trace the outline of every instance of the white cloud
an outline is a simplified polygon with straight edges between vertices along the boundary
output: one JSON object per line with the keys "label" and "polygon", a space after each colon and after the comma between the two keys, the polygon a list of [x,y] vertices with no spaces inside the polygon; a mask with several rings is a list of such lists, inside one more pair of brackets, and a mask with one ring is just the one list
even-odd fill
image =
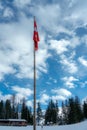
{"label": "white cloud", "polygon": [[2,92],[0,90],[0,100],[2,96]]}
{"label": "white cloud", "polygon": [[[39,79],[41,72],[47,73],[48,68],[47,63],[47,59],[50,55],[48,52],[49,47],[48,49],[47,43],[49,43],[46,38],[49,34],[50,36],[50,49],[54,49],[60,57],[60,62],[62,66],[62,67],[67,73],[72,74],[76,74],[78,71],[78,67],[75,60],[74,59],[75,53],[71,54],[70,51],[73,51],[70,49],[75,49],[77,46],[81,44],[81,42],[79,38],[75,36],[75,30],[78,26],[83,25],[87,23],[87,17],[85,17],[85,15],[87,11],[87,6],[86,8],[87,3],[86,1],[72,0],[67,0],[64,2],[65,3],[61,2],[63,4],[67,4],[67,8],[60,8],[62,7],[58,3],[42,5],[36,5],[29,8],[30,14],[34,16],[35,15],[38,21],[38,31],[40,28],[40,38],[39,49],[36,53],[36,58],[37,76]],[[32,39],[33,29],[33,20],[30,18],[26,18],[24,14],[26,12],[21,8],[25,9],[24,8],[31,3],[31,0],[14,0],[14,5],[18,7],[20,13],[19,14],[19,21],[15,23],[0,23],[0,75],[0,80],[2,80],[6,74],[13,74],[19,78],[32,78],[33,76],[33,43]],[[56,89],[55,91],[56,95],[55,96],[51,96],[55,101],[55,99],[64,100],[69,96],[72,95],[68,90],[64,89],[60,89],[59,94]],[[14,91],[17,92],[18,101],[24,97],[28,98],[29,94],[32,95],[31,91],[26,92],[27,89],[22,88],[15,86],[17,87],[13,87]],[[73,88],[74,87],[74,83],[72,83],[79,80],[77,79],[72,76],[70,77],[65,77],[64,81],[69,88]],[[72,37],[70,38],[58,40],[54,40],[54,37],[57,37],[60,32],[63,32]],[[13,11],[8,8],[7,7],[4,11],[4,17],[8,17],[13,16]],[[44,93],[41,98],[41,102],[46,104],[49,99],[50,99],[50,96],[46,94]],[[79,61],[83,66],[87,66],[87,60],[80,56]],[[86,37],[82,40],[87,42],[87,38]],[[69,51],[70,55],[65,55],[65,53],[68,53]],[[27,102],[32,106],[31,101]],[[0,8],[3,9],[2,5],[1,4]],[[50,32],[50,34],[47,32],[46,34],[46,30]],[[58,81],[54,80],[54,84]]]}
{"label": "white cloud", "polygon": [[55,103],[56,100],[60,101],[64,101],[65,100],[69,97],[72,96],[72,93],[66,89],[62,88],[57,88],[59,89],[53,89],[51,90],[52,94],[52,96],[50,96],[50,100],[51,98]]}
{"label": "white cloud", "polygon": [[57,83],[57,79],[50,77],[48,82],[45,82],[49,85],[51,85],[53,83],[57,84],[55,83]]}
{"label": "white cloud", "polygon": [[32,108],[33,108],[33,104],[32,99],[30,102],[29,100],[26,102],[27,106],[28,106]]}
{"label": "white cloud", "polygon": [[57,53],[59,55],[64,54],[62,53],[68,52],[72,49],[75,49],[78,45],[82,44],[81,43],[80,39],[73,34],[73,36],[70,40],[69,38],[67,39],[53,40],[54,39],[49,40],[50,45],[50,49],[54,49]]}
{"label": "white cloud", "polygon": [[67,71],[69,72],[67,73],[73,74],[77,72],[78,70],[78,68],[75,61],[70,57],[66,57],[65,55],[61,55],[60,58],[61,58],[60,63],[64,66],[64,70]]}
{"label": "white cloud", "polygon": [[87,96],[82,99],[82,103],[84,103],[84,100],[87,104]]}
{"label": "white cloud", "polygon": [[87,81],[83,81],[85,82],[80,82],[80,84],[81,88],[85,88],[87,85]]}
{"label": "white cloud", "polygon": [[[75,36],[76,37],[72,36],[74,37],[70,39],[65,40],[67,39],[53,40],[48,41],[50,42],[50,49],[57,51],[56,52],[60,57],[60,63],[62,64],[62,68],[67,72],[72,74],[77,72],[78,71],[78,67],[74,58],[75,58],[76,54],[75,51],[71,51],[73,50],[79,45],[80,45],[81,42],[80,42],[79,38]],[[70,55],[65,54],[67,53]]]}
{"label": "white cloud", "polygon": [[32,100],[28,100],[30,96],[31,97],[33,94],[33,90],[32,90],[28,88],[21,87],[17,86],[12,86],[13,93],[14,91],[15,93],[15,99],[16,103],[22,103],[23,99],[27,100],[26,101],[26,104],[29,105],[33,106],[31,105],[33,104],[29,102],[32,102]]}
{"label": "white cloud", "polygon": [[14,14],[11,8],[5,8],[4,12],[3,13],[3,17],[6,18],[10,18],[14,16]]}
{"label": "white cloud", "polygon": [[85,16],[86,11],[87,13],[87,8],[86,7],[87,1],[84,1],[84,2],[80,0],[81,1],[77,0],[74,6],[73,7],[73,11],[72,9],[73,12],[71,16],[73,21],[77,20],[76,21],[78,25],[79,21],[83,21],[83,23],[87,23],[87,18]]}
{"label": "white cloud", "polygon": [[6,94],[8,95],[2,95],[2,100],[6,101],[8,98],[10,100],[12,96],[11,94]]}
{"label": "white cloud", "polygon": [[0,1],[0,10],[3,10],[3,7]]}
{"label": "white cloud", "polygon": [[52,100],[55,102],[56,101],[60,101],[58,100],[62,101],[66,100],[66,97],[65,97],[61,95],[55,95],[57,96],[52,96]]}
{"label": "white cloud", "polygon": [[47,58],[51,55],[49,54],[48,53],[46,49],[42,49],[37,52],[36,63],[37,69],[45,73],[47,73],[47,66],[46,62]]}
{"label": "white cloud", "polygon": [[25,6],[30,4],[31,2],[31,0],[14,0],[14,5],[18,7],[19,8],[24,8]]}
{"label": "white cloud", "polygon": [[49,95],[48,95],[44,93],[41,95],[40,102],[45,105],[47,104],[47,100],[48,102],[50,98]]}
{"label": "white cloud", "polygon": [[73,83],[76,81],[80,81],[78,79],[73,77],[74,76],[69,76],[71,77],[65,77],[61,79],[65,82],[66,87],[71,88],[75,88],[75,84]]}
{"label": "white cloud", "polygon": [[57,94],[58,95],[65,96],[63,97],[68,97],[72,95],[72,93],[66,89],[62,88],[58,89],[53,89],[52,92]]}
{"label": "white cloud", "polygon": [[86,67],[87,67],[87,60],[82,57],[79,57],[78,59],[81,64]]}
{"label": "white cloud", "polygon": [[86,19],[85,15],[87,11],[87,10],[86,6],[87,2],[86,0],[85,1],[77,0],[66,0],[65,3],[66,6],[63,7],[66,7],[67,5],[67,8],[63,8],[62,17],[63,24],[67,26],[68,25],[71,27],[69,28],[75,29],[75,27],[77,27],[81,25],[83,25],[87,23],[87,17]]}
{"label": "white cloud", "polygon": [[1,93],[0,91],[0,100],[6,101],[8,98],[10,100],[12,96],[13,95],[7,94],[8,95],[3,95],[2,91]]}
{"label": "white cloud", "polygon": [[[1,44],[1,49],[4,48],[4,51],[2,52],[6,52],[6,48],[8,48],[8,52],[7,53],[3,53],[3,62],[0,62],[2,63],[4,67],[4,61],[5,63],[5,67],[9,68],[9,70],[8,72],[4,71],[2,71],[0,75],[0,79],[3,79],[4,75],[7,74],[11,73],[11,72],[19,78],[32,78],[33,76],[33,48],[32,43],[33,43],[32,39],[33,29],[33,23],[32,19],[29,19],[24,16],[24,12],[21,11],[23,10],[19,10],[23,13],[20,13],[19,18],[19,22],[10,24],[0,24],[1,31],[0,32],[1,40],[0,38]],[[56,39],[55,41],[52,34],[51,37],[52,35],[50,42],[50,49],[55,49],[58,54],[62,54],[69,51],[68,47],[74,48],[78,45],[80,44],[78,37],[75,37],[73,30],[68,29],[70,28],[66,28],[66,23],[67,21],[61,22],[61,14],[62,12],[61,7],[58,3],[57,5],[54,1],[54,4],[40,5],[33,6],[29,9],[31,14],[34,15],[36,15],[36,17],[38,20],[38,25],[40,25],[40,28],[38,27],[40,29],[40,41],[39,48],[40,48],[37,53],[37,62],[36,60],[37,66],[37,76],[39,79],[41,72],[47,73],[47,69],[48,70],[46,61],[49,56],[50,56],[48,53],[48,47],[45,42],[47,35],[50,35],[46,33],[42,33],[45,32],[47,30],[48,30],[53,34],[57,34],[57,36],[59,32],[65,32],[69,34],[70,36],[72,33],[73,38],[70,39],[72,40],[67,40],[63,39],[58,41]],[[69,58],[65,57],[61,57],[61,63],[66,67],[67,65],[67,71],[70,73],[76,73],[78,69],[75,62],[72,60],[69,61]],[[26,1],[19,0],[15,0],[14,3],[17,6],[24,7],[32,2],[30,1],[32,0],[24,0]],[[72,4],[71,5],[68,5],[69,9],[72,5],[72,9],[73,7],[74,9],[73,5],[77,2],[72,1],[68,1],[68,4]],[[64,17],[65,19],[67,15],[67,19],[68,17],[69,22],[71,22],[69,19],[70,16],[67,12],[66,15]],[[11,15],[11,10],[10,12],[8,8],[5,8],[8,10],[5,12],[8,12],[7,15]],[[16,69],[12,66],[15,65],[17,66],[19,70]],[[7,62],[7,57],[9,57],[9,59]],[[42,30],[42,26],[43,28],[44,26],[44,30]],[[14,60],[13,58],[14,56]]]}
{"label": "white cloud", "polygon": [[[30,89],[17,87],[13,87],[13,91],[17,92],[15,95],[15,103],[17,103],[21,104],[21,102],[22,104],[24,97],[26,101],[26,105],[33,108],[33,104],[32,100],[28,100],[28,97],[32,95],[32,91]],[[1,91],[0,94],[0,101],[3,100],[3,101],[10,100],[11,101],[12,100],[12,96],[14,95],[10,94],[6,94],[4,95]]]}
{"label": "white cloud", "polygon": [[32,10],[31,11],[32,15],[37,17],[40,22],[41,26],[45,28],[45,30],[47,30],[55,33],[55,31],[59,30],[57,29],[57,25],[59,20],[60,12],[60,8],[58,4],[48,4],[44,6],[44,5],[33,6],[35,7],[30,9]]}
{"label": "white cloud", "polygon": [[[0,43],[1,41],[0,46],[0,65],[2,68],[1,72],[0,73],[0,79],[3,79],[4,75],[12,73],[19,78],[33,78],[33,42],[32,38],[33,34],[33,23],[32,19],[29,19],[27,18],[23,15],[20,16],[20,21],[16,23],[0,24]],[[42,72],[47,73],[47,67],[46,60],[49,56],[47,49],[48,49],[45,42],[45,38],[43,38],[43,33],[41,33],[41,37],[39,45],[39,49],[36,53],[36,57],[37,73],[37,77],[39,77],[41,73]],[[17,69],[13,66],[17,66],[18,69]],[[43,43],[43,47],[41,46]]]}
{"label": "white cloud", "polygon": [[15,68],[14,70],[12,66],[8,66],[2,63],[0,65],[0,80],[3,80],[4,76],[4,74],[14,74],[15,72]]}
{"label": "white cloud", "polygon": [[67,46],[71,43],[67,40],[59,40],[61,41],[54,40],[50,40],[50,49],[52,49],[57,50],[55,51],[59,54],[65,53],[64,52],[68,51]]}
{"label": "white cloud", "polygon": [[78,36],[77,38],[75,35],[72,36],[74,37],[70,39],[70,47],[73,49],[77,47],[81,44],[81,42]]}
{"label": "white cloud", "polygon": [[82,100],[82,105],[85,101],[87,104],[87,96],[85,96]]}
{"label": "white cloud", "polygon": [[52,99],[54,102],[57,100],[63,101],[67,99],[68,97],[72,96],[72,93],[66,89],[62,88],[60,89],[52,89],[50,95],[46,93],[46,91],[40,95],[40,99],[38,100],[41,104],[46,105],[48,104],[46,103],[50,102],[48,101]]}
{"label": "white cloud", "polygon": [[[45,29],[46,30],[50,31],[50,33],[55,34],[59,35],[57,34],[60,32],[64,32],[72,36],[73,30],[75,30],[75,28],[81,25],[83,25],[87,23],[87,17],[86,19],[85,15],[87,11],[86,5],[87,3],[86,1],[72,0],[67,0],[63,2],[55,1],[53,2],[55,3],[49,4],[48,3],[44,5],[43,2],[40,2],[40,6],[38,3],[38,5],[34,4],[36,5],[30,9],[33,16],[36,16],[40,22],[41,26],[43,26]],[[67,9],[66,7],[67,5]]]}
{"label": "white cloud", "polygon": [[1,50],[3,48],[0,48],[0,61],[1,59],[0,68],[0,80],[2,80],[4,76],[4,74],[14,74],[16,71],[12,66],[10,63],[11,59],[8,58],[8,54],[9,56],[8,52],[3,52],[5,51]]}
{"label": "white cloud", "polygon": [[[0,31],[1,39],[0,50],[2,54],[1,54],[0,58],[1,62],[0,64],[4,64],[2,65],[8,68],[12,68],[14,69],[12,65],[14,65],[14,64],[18,66],[20,71],[19,73],[21,73],[22,69],[26,68],[32,65],[32,60],[31,58],[31,62],[28,62],[28,55],[30,59],[30,57],[32,57],[32,51],[31,53],[32,49],[31,50],[32,46],[33,45],[28,43],[32,43],[32,41],[30,37],[31,37],[32,33],[32,31],[28,31],[27,27],[29,23],[30,23],[29,27],[31,24],[31,22],[27,23],[29,22],[27,20],[23,21],[25,20],[22,21],[18,23],[8,24],[4,24],[2,25],[1,23],[0,27],[2,31]],[[5,72],[4,70],[3,74],[7,74],[6,70]],[[25,73],[24,73],[26,78],[27,77]],[[25,65],[27,67],[24,67],[24,63]],[[27,74],[29,72],[29,68],[28,70]],[[26,22],[26,26],[25,24]],[[29,36],[29,40],[28,38]],[[23,71],[25,72],[25,70]],[[8,73],[9,75],[9,72]]]}
{"label": "white cloud", "polygon": [[[84,35],[81,40],[82,42],[82,43],[86,44],[87,47],[87,35]],[[87,30],[87,27],[86,28]]]}
{"label": "white cloud", "polygon": [[33,91],[32,90],[28,88],[23,88],[18,86],[14,86],[13,85],[12,90],[21,95],[24,97],[28,97],[32,95],[33,93]]}

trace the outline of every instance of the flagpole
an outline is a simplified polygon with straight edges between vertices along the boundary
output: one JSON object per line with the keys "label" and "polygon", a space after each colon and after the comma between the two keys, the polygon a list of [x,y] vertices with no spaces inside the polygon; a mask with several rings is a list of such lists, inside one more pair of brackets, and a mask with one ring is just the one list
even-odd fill
{"label": "flagpole", "polygon": [[38,50],[39,34],[38,36],[37,26],[35,18],[35,15],[34,17],[34,34],[33,35],[34,45],[33,50],[34,48],[34,101],[33,106],[34,104],[33,109],[34,109],[33,114],[33,130],[36,130],[36,57],[35,53],[36,55],[36,50]]}
{"label": "flagpole", "polygon": [[34,102],[33,106],[34,104],[33,108],[34,106],[33,119],[33,130],[36,130],[36,61],[35,48],[35,44],[34,46]]}

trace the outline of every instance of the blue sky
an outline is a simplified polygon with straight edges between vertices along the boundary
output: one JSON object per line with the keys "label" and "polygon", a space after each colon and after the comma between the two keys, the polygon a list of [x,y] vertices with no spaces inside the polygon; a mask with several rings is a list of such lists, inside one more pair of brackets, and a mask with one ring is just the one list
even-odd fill
{"label": "blue sky", "polygon": [[45,108],[50,99],[57,100],[60,102],[65,100],[73,96],[79,96],[82,102],[87,96],[87,19],[86,15],[87,11],[87,1],[77,0],[50,0],[52,1],[46,0],[5,0],[0,0],[0,100],[2,99],[7,100],[5,99],[10,99],[13,94],[17,95],[16,96],[16,101],[20,103],[23,98],[25,98],[27,105],[33,107],[33,48],[33,39],[32,41],[33,33],[33,16],[36,16],[37,26],[38,24],[38,30],[40,37],[39,48],[36,52],[36,57],[37,79],[37,101],[41,102],[43,108]]}

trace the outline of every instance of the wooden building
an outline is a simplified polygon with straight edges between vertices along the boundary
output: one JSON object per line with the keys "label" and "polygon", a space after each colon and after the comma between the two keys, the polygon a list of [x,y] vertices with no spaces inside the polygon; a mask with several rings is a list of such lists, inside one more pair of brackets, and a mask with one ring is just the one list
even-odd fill
{"label": "wooden building", "polygon": [[0,119],[0,125],[3,126],[27,126],[27,121],[24,119]]}

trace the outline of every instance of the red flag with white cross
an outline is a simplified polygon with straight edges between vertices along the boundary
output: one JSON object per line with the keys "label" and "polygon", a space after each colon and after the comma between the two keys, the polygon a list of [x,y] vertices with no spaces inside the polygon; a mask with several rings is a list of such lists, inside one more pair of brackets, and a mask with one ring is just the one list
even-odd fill
{"label": "red flag with white cross", "polygon": [[38,32],[37,28],[37,24],[35,18],[34,19],[34,31],[33,35],[34,45],[34,49],[37,50],[38,50],[38,42],[40,41]]}

